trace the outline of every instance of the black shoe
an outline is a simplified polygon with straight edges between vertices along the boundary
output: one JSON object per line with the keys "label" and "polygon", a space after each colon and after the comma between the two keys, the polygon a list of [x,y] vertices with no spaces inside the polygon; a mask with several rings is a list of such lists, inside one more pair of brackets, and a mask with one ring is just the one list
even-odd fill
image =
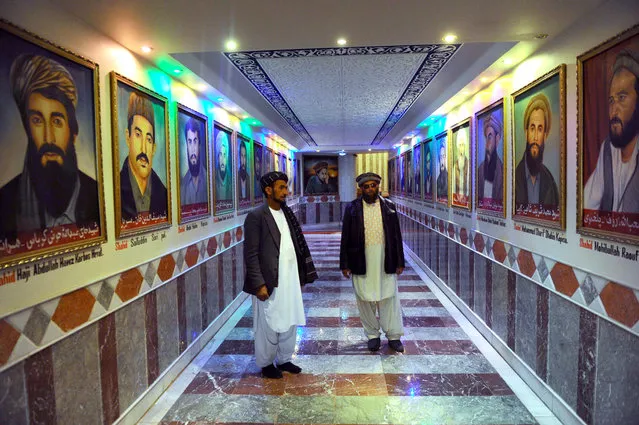
{"label": "black shoe", "polygon": [[294,374],[298,374],[303,370],[298,366],[296,365],[291,362],[287,362],[277,366],[277,368],[281,371],[289,372],[290,373]]}
{"label": "black shoe", "polygon": [[377,338],[373,338],[368,340],[368,349],[372,352],[378,351],[379,350],[381,345],[381,341],[379,337]]}
{"label": "black shoe", "polygon": [[267,366],[262,368],[262,376],[266,378],[275,379],[279,379],[283,377],[282,372],[275,367],[273,364]]}
{"label": "black shoe", "polygon": [[389,340],[388,344],[390,348],[397,352],[404,352],[404,348],[402,343],[399,339],[397,340]]}

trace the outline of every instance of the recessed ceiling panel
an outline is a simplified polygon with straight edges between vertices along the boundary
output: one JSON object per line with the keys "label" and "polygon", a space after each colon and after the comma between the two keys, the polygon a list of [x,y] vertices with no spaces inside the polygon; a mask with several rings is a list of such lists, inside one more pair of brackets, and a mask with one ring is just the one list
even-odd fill
{"label": "recessed ceiling panel", "polygon": [[315,49],[229,53],[225,54],[310,146],[323,145],[350,145],[379,144],[441,69],[457,50],[460,45],[418,45],[408,46]]}

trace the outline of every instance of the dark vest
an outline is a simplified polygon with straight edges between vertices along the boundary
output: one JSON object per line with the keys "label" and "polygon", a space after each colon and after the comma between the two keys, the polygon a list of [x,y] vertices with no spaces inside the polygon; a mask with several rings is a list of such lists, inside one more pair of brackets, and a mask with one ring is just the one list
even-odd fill
{"label": "dark vest", "polygon": [[[604,143],[604,189],[603,196],[600,208],[601,211],[614,211],[613,199],[614,195],[611,143],[607,138]],[[639,155],[638,153],[637,164],[634,171],[621,197],[620,208],[620,212],[639,213]]]}

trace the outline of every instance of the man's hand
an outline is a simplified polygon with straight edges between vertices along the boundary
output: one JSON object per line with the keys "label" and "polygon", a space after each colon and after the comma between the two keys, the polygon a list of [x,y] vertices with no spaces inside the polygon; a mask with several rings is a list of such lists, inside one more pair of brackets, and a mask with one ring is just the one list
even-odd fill
{"label": "man's hand", "polygon": [[404,270],[404,267],[398,267],[396,271],[396,272],[398,276],[402,274]]}
{"label": "man's hand", "polygon": [[260,301],[264,301],[268,299],[269,297],[268,291],[266,285],[262,285],[257,291],[256,296]]}
{"label": "man's hand", "polygon": [[345,278],[350,278],[351,274],[351,270],[349,269],[344,269],[343,268],[342,273]]}

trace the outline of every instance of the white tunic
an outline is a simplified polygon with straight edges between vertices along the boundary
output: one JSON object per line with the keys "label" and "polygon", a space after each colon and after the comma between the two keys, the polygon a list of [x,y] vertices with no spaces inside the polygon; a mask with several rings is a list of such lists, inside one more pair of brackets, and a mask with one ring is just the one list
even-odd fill
{"label": "white tunic", "polygon": [[274,288],[274,292],[265,302],[264,309],[267,323],[272,330],[279,333],[287,332],[293,325],[306,325],[296,255],[289,227],[282,210],[274,210],[269,208],[281,235],[279,257],[278,287]]}
{"label": "white tunic", "polygon": [[396,295],[397,282],[395,273],[389,274],[385,273],[384,266],[385,254],[384,250],[385,246],[385,242],[381,212],[381,205],[379,199],[373,204],[369,204],[363,201],[363,209],[365,236],[365,245],[366,275],[353,275],[353,280],[354,290],[356,294],[361,300],[368,301],[379,301]]}

